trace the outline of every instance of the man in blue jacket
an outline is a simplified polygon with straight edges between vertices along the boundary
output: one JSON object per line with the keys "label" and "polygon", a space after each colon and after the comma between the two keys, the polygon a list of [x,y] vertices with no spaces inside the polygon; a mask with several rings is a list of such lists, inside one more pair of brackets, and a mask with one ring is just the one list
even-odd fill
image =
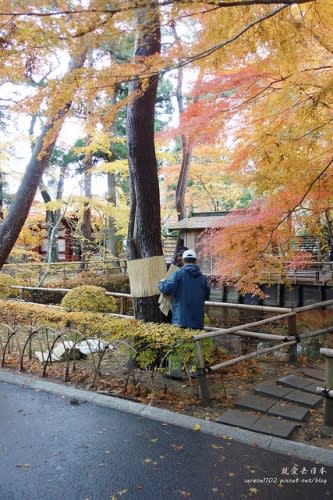
{"label": "man in blue jacket", "polygon": [[169,279],[160,281],[158,286],[160,291],[164,294],[173,296],[172,309],[172,323],[185,328],[199,329],[203,329],[204,325],[204,301],[209,299],[210,292],[210,288],[208,284],[207,279],[201,272],[199,267],[196,263],[197,259],[196,253],[192,250],[186,250],[183,254],[183,258],[184,266],[171,275]]}

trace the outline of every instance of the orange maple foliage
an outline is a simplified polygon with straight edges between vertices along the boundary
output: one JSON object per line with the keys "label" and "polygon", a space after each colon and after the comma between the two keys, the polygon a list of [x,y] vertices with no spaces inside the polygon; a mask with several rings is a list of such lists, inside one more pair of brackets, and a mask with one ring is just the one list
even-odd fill
{"label": "orange maple foliage", "polygon": [[[318,237],[323,252],[327,251],[332,229],[333,150],[331,140],[333,129],[332,110],[332,87],[333,47],[327,36],[333,21],[333,6],[321,0],[314,5],[300,6],[280,12],[279,16],[255,27],[233,45],[233,51],[215,54],[205,60],[206,70],[204,78],[195,85],[192,95],[196,97],[188,106],[179,126],[179,131],[191,134],[195,143],[220,144],[223,151],[229,148],[223,174],[232,182],[251,190],[256,201],[245,210],[236,210],[226,217],[222,227],[213,229],[201,240],[201,251],[215,257],[214,272],[224,281],[235,284],[242,293],[260,293],[259,282],[270,273],[282,271],[287,265],[297,268],[306,266],[311,259],[306,253],[300,254],[294,242],[297,235],[309,235]],[[212,35],[212,24],[221,26],[218,36],[230,33],[232,29],[218,11],[202,20],[206,28],[202,35],[203,41]],[[248,19],[263,10],[261,6],[248,13]],[[216,19],[220,15],[221,25]]]}

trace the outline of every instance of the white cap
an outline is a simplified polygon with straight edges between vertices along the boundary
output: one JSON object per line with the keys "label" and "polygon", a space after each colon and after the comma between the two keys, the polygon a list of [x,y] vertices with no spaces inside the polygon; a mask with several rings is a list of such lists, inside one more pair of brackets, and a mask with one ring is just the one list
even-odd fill
{"label": "white cap", "polygon": [[197,256],[194,250],[188,250],[184,251],[184,252],[182,256],[183,259],[197,259]]}

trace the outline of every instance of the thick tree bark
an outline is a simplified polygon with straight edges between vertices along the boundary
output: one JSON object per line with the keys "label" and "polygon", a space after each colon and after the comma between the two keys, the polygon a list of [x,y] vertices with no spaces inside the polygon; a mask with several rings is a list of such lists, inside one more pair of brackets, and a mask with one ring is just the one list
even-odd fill
{"label": "thick tree bark", "polygon": [[[183,134],[181,137],[182,143],[182,160],[181,167],[176,189],[176,208],[179,221],[186,216],[185,201],[185,196],[189,169],[192,153],[192,146],[190,138]],[[183,85],[183,68],[179,66],[178,70],[177,81],[176,96],[180,120],[184,110]],[[173,34],[176,44],[180,44],[180,39],[177,32],[175,24],[173,22],[172,27]]]}
{"label": "thick tree bark", "polygon": [[[47,237],[48,247],[48,251],[47,253],[50,258],[50,262],[58,262],[58,245],[56,237],[57,235],[57,231],[53,231],[57,218],[56,212],[50,210],[46,210]],[[46,204],[52,200],[47,188],[43,182],[43,180],[41,180],[39,187],[44,203]],[[51,246],[51,251],[49,250]]]}
{"label": "thick tree bark", "polygon": [[4,177],[2,172],[0,170],[0,221],[3,221],[4,217],[3,208],[3,199],[4,195],[3,182],[3,177]]}
{"label": "thick tree bark", "polygon": [[[116,229],[113,218],[109,216],[107,219],[106,247],[115,258],[118,254],[116,233]],[[116,179],[115,174],[111,173],[107,173],[107,183],[108,187],[107,198],[108,203],[112,203],[115,207],[117,203],[116,188]]]}
{"label": "thick tree bark", "polygon": [[[106,247],[113,256],[118,256],[117,240],[116,233],[116,228],[113,217],[108,216],[107,221],[106,235],[106,239],[105,243]],[[113,204],[116,208],[117,204],[116,177],[116,173],[110,173],[110,171],[107,175],[107,202]],[[118,131],[117,120],[114,120],[111,127],[112,133],[116,136]],[[117,91],[116,89],[111,98],[111,103],[115,106],[117,102]]]}
{"label": "thick tree bark", "polygon": [[[57,111],[49,119],[44,127],[40,136],[36,144],[17,193],[11,205],[7,216],[0,227],[0,269],[4,264],[14,245],[27,218],[38,187],[41,181],[43,173],[47,166],[60,131],[65,118],[70,108],[75,91],[77,87],[73,85],[72,95],[64,102],[57,107]],[[70,71],[82,67],[85,59],[85,52],[80,57],[73,59],[70,67]],[[51,103],[50,109],[54,109],[55,103]],[[56,95],[55,100],[59,99],[59,95]]]}
{"label": "thick tree bark", "polygon": [[190,139],[184,135],[182,135],[182,160],[181,167],[176,189],[176,208],[179,221],[180,220],[186,217],[185,198],[189,168],[191,160],[192,152],[192,148]]}
{"label": "thick tree bark", "polygon": [[[128,259],[143,259],[163,255],[161,239],[160,200],[154,141],[154,117],[158,80],[157,74],[144,81],[137,79],[130,84],[130,92],[140,92],[139,96],[134,99],[128,107],[127,120],[127,127],[129,158],[129,169],[131,196],[131,206],[128,236]],[[139,11],[135,53],[137,60],[141,57],[146,57],[160,52],[160,22],[157,2],[153,2],[150,7]],[[146,297],[136,297],[134,303],[135,317],[142,320],[159,322],[163,319],[158,306],[158,295]]]}
{"label": "thick tree bark", "polygon": [[[82,250],[82,259],[80,267],[83,270],[86,266],[86,261],[88,260],[91,249],[92,232],[91,217],[91,207],[89,201],[84,201],[83,214],[81,227],[82,237],[81,252]],[[92,182],[91,175],[89,171],[92,167],[92,155],[88,154],[85,159],[84,164],[84,195],[87,200],[91,199],[92,195]]]}

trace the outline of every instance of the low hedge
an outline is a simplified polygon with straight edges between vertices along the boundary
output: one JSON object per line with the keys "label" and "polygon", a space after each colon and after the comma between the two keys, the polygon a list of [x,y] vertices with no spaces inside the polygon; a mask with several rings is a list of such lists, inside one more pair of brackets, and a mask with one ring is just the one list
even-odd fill
{"label": "low hedge", "polygon": [[30,324],[36,328],[49,327],[56,329],[73,328],[79,330],[84,336],[99,338],[107,342],[118,340],[125,340],[135,347],[132,354],[138,365],[142,368],[158,364],[170,351],[180,354],[185,364],[190,363],[193,356],[193,330],[185,329],[164,323],[146,323],[134,319],[120,318],[103,313],[67,311],[61,308],[36,304],[27,304],[14,301],[0,300],[0,322],[12,325],[16,323]]}

